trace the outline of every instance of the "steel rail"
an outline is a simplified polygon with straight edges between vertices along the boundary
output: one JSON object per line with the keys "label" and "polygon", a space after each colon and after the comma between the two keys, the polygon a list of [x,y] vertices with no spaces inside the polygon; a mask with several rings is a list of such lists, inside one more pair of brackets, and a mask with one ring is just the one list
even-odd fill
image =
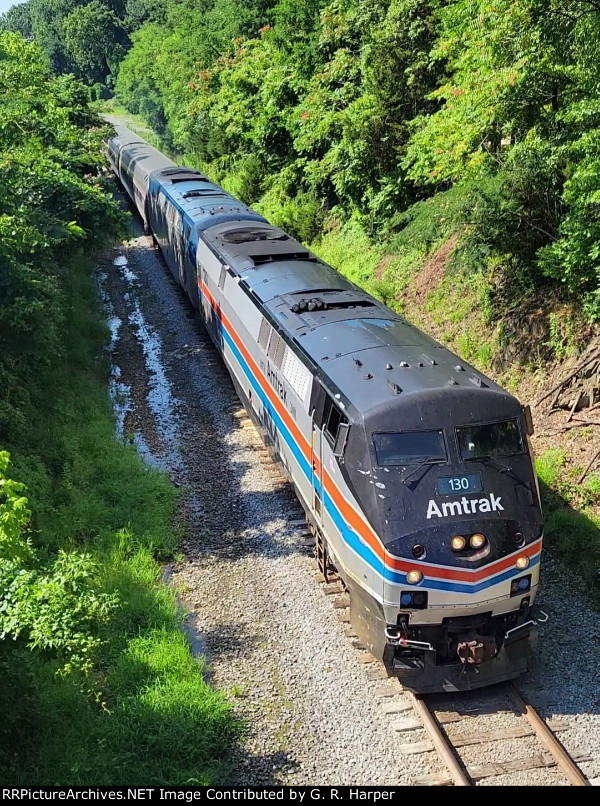
{"label": "steel rail", "polygon": [[507,683],[507,690],[519,710],[534,730],[539,740],[552,756],[558,767],[564,774],[573,786],[590,786],[589,782],[576,765],[553,732],[532,706],[525,701],[519,691],[513,683]]}
{"label": "steel rail", "polygon": [[435,748],[449,771],[455,786],[472,786],[472,783],[461,766],[452,748],[452,745],[442,731],[432,712],[421,698],[410,691],[406,691],[407,696],[410,698],[413,706],[420,718],[433,743]]}

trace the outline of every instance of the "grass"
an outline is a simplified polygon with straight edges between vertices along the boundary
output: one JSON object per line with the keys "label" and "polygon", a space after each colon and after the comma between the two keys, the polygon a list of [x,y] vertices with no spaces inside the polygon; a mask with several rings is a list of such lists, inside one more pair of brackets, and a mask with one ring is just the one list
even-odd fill
{"label": "grass", "polygon": [[545,533],[549,546],[585,581],[596,605],[600,607],[600,519],[593,508],[600,503],[600,478],[595,474],[590,474],[582,485],[577,484],[572,474],[567,469],[567,455],[563,449],[553,448],[545,451],[536,459],[536,467],[539,479],[545,518]]}
{"label": "grass", "polygon": [[403,253],[387,253],[385,245],[374,244],[355,220],[342,225],[336,222],[330,222],[328,230],[310,246],[318,256],[333,266],[352,281],[398,311],[402,309],[402,293],[412,274],[416,271],[422,259],[422,253],[408,250]]}
{"label": "grass", "polygon": [[0,737],[0,770],[3,779],[18,784],[92,785],[113,784],[148,785],[221,782],[225,776],[224,757],[239,731],[224,696],[205,681],[203,661],[193,657],[181,630],[181,616],[172,589],[161,582],[159,559],[171,556],[177,547],[177,536],[171,524],[178,497],[167,477],[143,464],[132,447],[115,441],[113,416],[107,395],[107,360],[101,348],[109,339],[98,311],[88,265],[81,263],[71,271],[72,316],[65,337],[65,355],[57,358],[44,384],[39,411],[26,412],[31,426],[20,444],[7,445],[13,460],[12,475],[27,484],[35,516],[37,546],[50,555],[60,548],[90,551],[99,566],[99,589],[118,594],[120,604],[109,622],[102,627],[102,642],[90,678],[58,675],[59,662],[53,657],[29,650],[18,642],[0,647],[0,708],[4,716]]}

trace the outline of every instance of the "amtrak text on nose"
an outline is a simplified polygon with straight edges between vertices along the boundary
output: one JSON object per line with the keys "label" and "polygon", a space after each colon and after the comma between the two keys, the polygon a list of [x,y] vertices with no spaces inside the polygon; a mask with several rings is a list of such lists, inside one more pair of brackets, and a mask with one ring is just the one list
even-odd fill
{"label": "amtrak text on nose", "polygon": [[500,496],[496,496],[492,493],[489,497],[474,499],[468,499],[463,496],[459,501],[444,502],[439,505],[435,500],[430,498],[427,511],[427,520],[436,517],[445,517],[488,512],[504,511]]}

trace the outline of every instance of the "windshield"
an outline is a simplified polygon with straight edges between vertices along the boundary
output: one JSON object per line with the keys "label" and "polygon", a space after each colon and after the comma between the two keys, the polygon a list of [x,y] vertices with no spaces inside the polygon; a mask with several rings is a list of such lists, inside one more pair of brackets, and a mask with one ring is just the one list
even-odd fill
{"label": "windshield", "polygon": [[509,456],[525,451],[517,418],[504,421],[493,423],[456,428],[459,450],[463,460]]}
{"label": "windshield", "polygon": [[445,443],[442,430],[395,433],[377,433],[373,435],[378,466],[402,466],[432,462],[445,462],[447,458]]}

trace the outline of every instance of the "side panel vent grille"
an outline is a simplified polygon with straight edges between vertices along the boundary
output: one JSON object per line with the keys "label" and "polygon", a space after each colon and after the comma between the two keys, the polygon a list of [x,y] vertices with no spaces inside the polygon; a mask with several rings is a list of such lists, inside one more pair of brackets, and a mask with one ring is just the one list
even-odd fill
{"label": "side panel vent grille", "polygon": [[265,318],[263,318],[260,327],[258,338],[258,343],[261,348],[266,352],[270,334],[272,329],[271,326]]}
{"label": "side panel vent grille", "polygon": [[281,368],[285,351],[285,342],[276,332],[272,332],[267,352],[268,356],[278,368]]}
{"label": "side panel vent grille", "polygon": [[307,395],[312,377],[309,371],[291,350],[287,350],[285,356],[282,369],[282,374],[294,390],[300,399],[304,401]]}
{"label": "side panel vent grille", "polygon": [[283,339],[280,338],[276,350],[275,354],[273,359],[276,366],[281,369],[286,349],[286,345]]}

